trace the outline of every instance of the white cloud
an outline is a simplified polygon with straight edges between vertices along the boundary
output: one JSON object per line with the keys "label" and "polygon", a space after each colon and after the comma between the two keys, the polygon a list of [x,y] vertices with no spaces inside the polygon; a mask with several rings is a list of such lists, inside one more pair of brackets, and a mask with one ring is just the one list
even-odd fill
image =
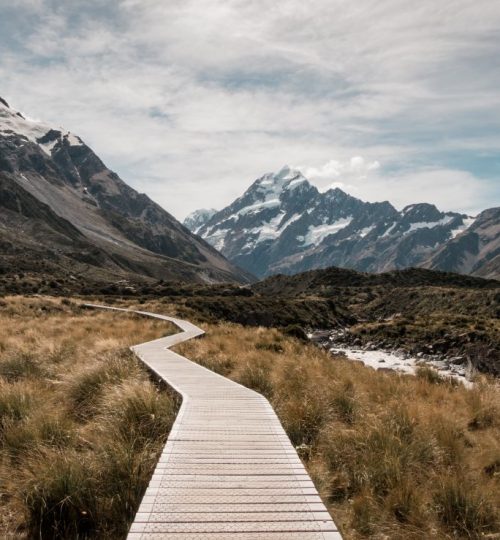
{"label": "white cloud", "polygon": [[[68,2],[25,0],[3,10],[4,27],[0,20],[0,94],[30,115],[63,125],[77,133],[130,184],[148,193],[179,218],[199,206],[221,207],[240,194],[254,178],[285,163],[298,163],[319,185],[340,184],[358,196],[399,201],[425,195],[432,198],[433,177],[437,200],[457,202],[459,209],[500,197],[487,182],[450,164],[435,162],[436,153],[498,152],[499,117],[491,112],[500,109],[499,5],[488,0],[441,0],[437,8],[434,0],[365,1],[315,0],[313,7],[298,0],[278,2],[231,0],[124,0],[105,10],[107,4],[96,0]],[[445,189],[453,190],[449,197],[441,196]],[[17,13],[16,24],[7,23]],[[403,173],[383,173],[397,168]]]}
{"label": "white cloud", "polygon": [[331,182],[334,181],[334,186],[339,187],[339,180],[345,181],[354,180],[363,180],[367,178],[370,173],[379,169],[381,164],[377,161],[367,161],[363,156],[354,156],[345,162],[334,160],[330,160],[320,167],[298,167],[304,171],[305,176],[311,180],[316,182],[319,186],[323,187],[328,183],[327,187],[331,187]]}
{"label": "white cloud", "polygon": [[472,174],[465,171],[439,168],[425,168],[421,170],[410,171],[379,177],[369,184],[364,184],[361,188],[368,200],[379,200],[383,197],[390,200],[396,207],[401,208],[409,204],[420,202],[434,203],[438,208],[444,211],[460,211],[471,215],[475,215],[484,209],[498,204],[498,199],[495,200],[495,188],[494,183],[486,183]]}
{"label": "white cloud", "polygon": [[337,187],[357,197],[373,202],[387,199],[398,208],[414,203],[425,202],[431,203],[445,211],[460,211],[473,215],[485,208],[495,205],[493,182],[487,183],[467,171],[429,167],[418,170],[387,173],[382,171],[379,161],[368,161],[359,155],[344,162],[332,160],[317,168],[309,168],[299,167],[307,178],[317,185],[321,191]]}

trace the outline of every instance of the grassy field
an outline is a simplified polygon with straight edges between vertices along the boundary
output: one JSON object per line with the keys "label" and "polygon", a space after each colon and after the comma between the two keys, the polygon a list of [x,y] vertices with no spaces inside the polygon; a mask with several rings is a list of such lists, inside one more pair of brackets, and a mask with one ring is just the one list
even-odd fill
{"label": "grassy field", "polygon": [[168,334],[174,328],[164,322],[122,314],[79,309],[74,302],[47,298],[8,297],[0,300],[0,538],[123,538],[136,511],[176,414],[177,399],[151,382],[148,374],[128,350],[128,346]]}
{"label": "grassy field", "polygon": [[[272,329],[227,323],[203,324],[208,333],[204,339],[187,342],[177,347],[182,354],[265,395],[270,400],[346,539],[499,538],[500,532],[500,395],[498,386],[482,376],[472,391],[443,381],[426,369],[416,377],[377,372],[356,363],[333,358],[324,351]],[[167,390],[160,390],[128,350],[128,346],[174,331],[163,322],[119,313],[82,310],[73,300],[9,297],[0,300],[0,538],[124,538],[174,418],[179,403]],[[196,318],[194,310],[158,302],[135,304],[142,309]],[[116,305],[133,305],[124,299]]]}
{"label": "grassy field", "polygon": [[345,538],[402,539],[498,538],[500,534],[500,389],[485,378],[480,379],[473,390],[442,381],[430,370],[422,370],[417,377],[377,372],[358,364],[332,357],[318,348],[285,336],[276,329],[247,328],[231,323],[208,325],[205,339],[187,342],[177,347],[181,353],[205,366],[264,394],[273,405],[293,443],[299,452]]}

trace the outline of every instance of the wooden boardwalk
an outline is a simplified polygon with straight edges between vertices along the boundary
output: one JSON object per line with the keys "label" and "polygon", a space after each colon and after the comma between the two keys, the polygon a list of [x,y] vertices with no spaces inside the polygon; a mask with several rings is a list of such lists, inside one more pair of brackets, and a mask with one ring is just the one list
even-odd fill
{"label": "wooden boardwalk", "polygon": [[341,540],[341,536],[321,500],[312,482],[268,401],[261,395],[207,369],[169,350],[171,346],[204,334],[203,330],[187,321],[136,310],[134,313],[170,321],[182,329],[181,333],[131,347],[135,354],[152,370],[182,396],[182,405],[128,535],[128,539],[215,540]]}

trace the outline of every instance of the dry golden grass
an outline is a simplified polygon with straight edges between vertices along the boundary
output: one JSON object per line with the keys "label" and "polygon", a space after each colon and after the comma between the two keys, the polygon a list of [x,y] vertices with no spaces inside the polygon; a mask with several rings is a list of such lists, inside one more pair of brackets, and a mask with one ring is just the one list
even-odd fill
{"label": "dry golden grass", "polygon": [[[500,534],[498,509],[500,505],[500,404],[498,387],[484,379],[471,391],[439,381],[424,371],[416,378],[376,372],[355,363],[332,358],[326,353],[273,330],[224,324],[207,326],[207,337],[180,345],[183,355],[263,393],[271,401],[346,539],[496,538]],[[45,298],[11,298],[0,300],[0,537],[118,538],[124,536],[174,418],[177,404],[171,395],[155,387],[126,347],[168,333],[164,322],[117,313],[80,310],[71,302]],[[158,302],[135,307],[186,316]]]}
{"label": "dry golden grass", "polygon": [[418,377],[377,372],[358,364],[333,357],[311,345],[306,345],[273,329],[247,328],[232,324],[206,326],[207,334],[204,339],[187,342],[178,347],[181,353],[207,367],[262,393],[270,400],[292,441],[298,450],[345,538],[404,539],[498,538],[500,497],[500,395],[498,386],[485,379],[478,382],[473,390],[436,380],[425,373]]}
{"label": "dry golden grass", "polygon": [[0,538],[124,538],[134,515],[175,416],[178,404],[175,397],[152,383],[148,374],[128,350],[128,346],[164,335],[175,329],[164,322],[125,314],[81,309],[72,301],[46,298],[9,297],[0,300]]}

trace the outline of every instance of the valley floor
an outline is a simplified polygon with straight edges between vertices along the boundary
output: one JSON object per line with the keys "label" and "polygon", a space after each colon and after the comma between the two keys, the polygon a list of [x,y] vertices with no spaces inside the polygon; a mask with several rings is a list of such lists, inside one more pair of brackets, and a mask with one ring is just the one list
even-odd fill
{"label": "valley floor", "polygon": [[[354,539],[493,538],[500,533],[500,389],[493,380],[481,375],[472,389],[441,380],[428,370],[419,370],[416,377],[377,371],[332,355],[279,330],[228,323],[199,323],[193,310],[187,315],[208,332],[204,338],[182,344],[177,348],[183,355],[268,397],[346,540]],[[159,391],[126,347],[174,331],[164,323],[127,315],[81,310],[74,301],[37,297],[5,297],[0,303],[0,536],[58,538],[123,538],[175,417],[178,402],[165,390]],[[137,303],[118,299],[115,305],[186,317],[186,307],[155,301]]]}

